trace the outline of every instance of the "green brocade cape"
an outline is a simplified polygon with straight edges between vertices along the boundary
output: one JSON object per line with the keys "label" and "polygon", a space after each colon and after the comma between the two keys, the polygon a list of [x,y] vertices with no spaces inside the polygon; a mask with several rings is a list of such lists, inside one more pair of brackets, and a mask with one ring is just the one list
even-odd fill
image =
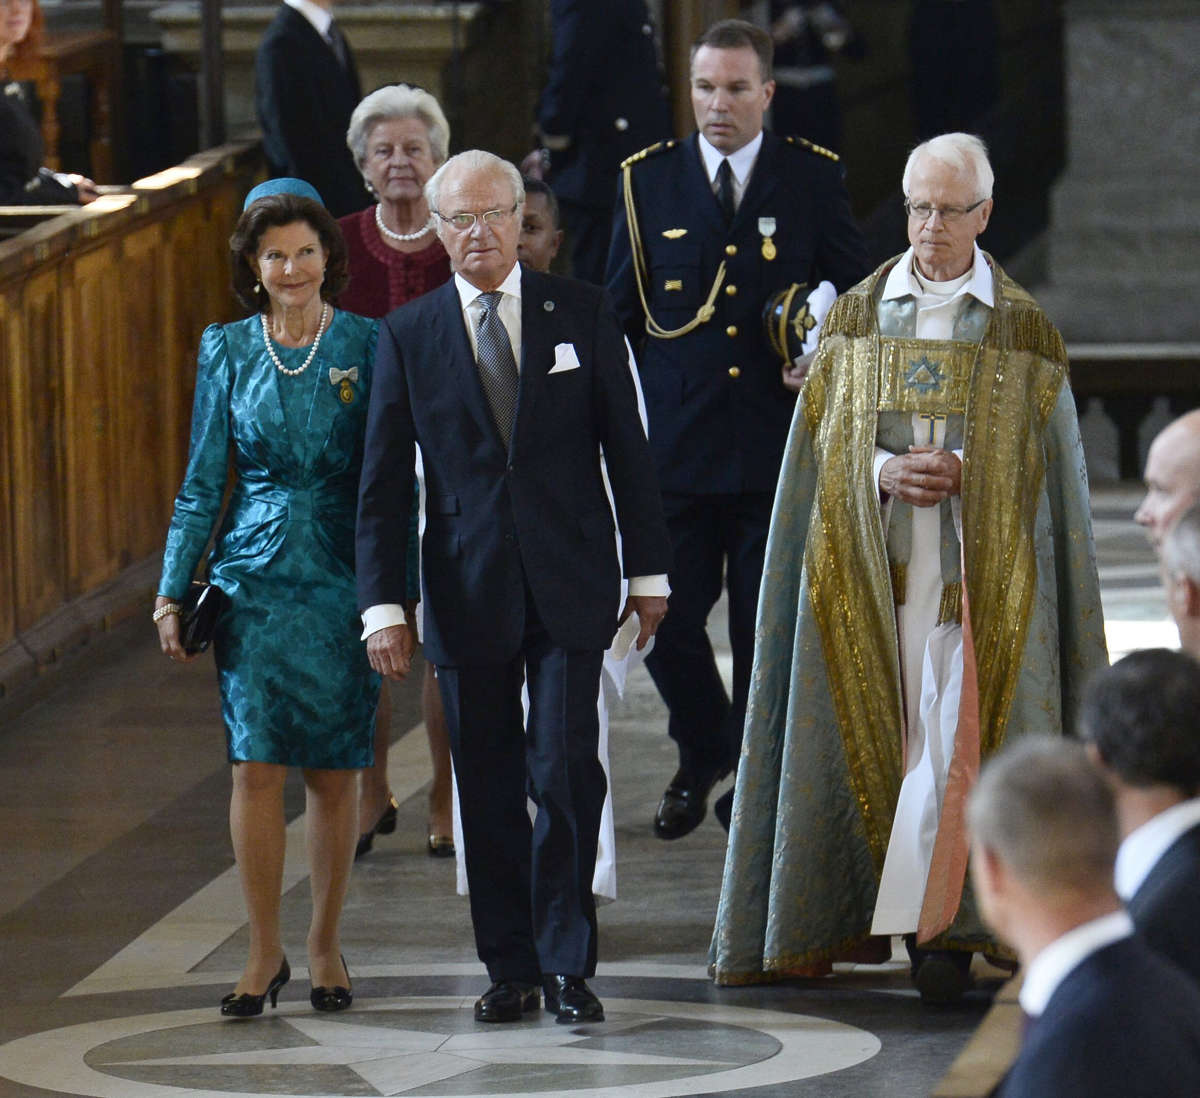
{"label": "green brocade cape", "polygon": [[[732,985],[786,977],[819,962],[839,959],[867,941],[903,771],[901,679],[892,582],[873,469],[880,391],[881,338],[875,310],[892,260],[838,299],[825,322],[819,349],[794,417],[775,499],[759,603],[753,671],[723,883],[710,957],[715,981]],[[995,277],[995,305],[967,382],[962,473],[965,675],[974,670],[978,693],[973,752],[956,753],[941,819],[960,820],[962,803],[950,804],[952,788],[965,795],[979,763],[1011,735],[1060,733],[1071,727],[1087,674],[1107,661],[1084,460],[1061,337],[1030,296],[987,257]],[[938,878],[938,850],[925,898],[946,908],[933,946],[994,949],[962,877],[966,846],[960,824],[946,829],[959,851],[957,872]]]}

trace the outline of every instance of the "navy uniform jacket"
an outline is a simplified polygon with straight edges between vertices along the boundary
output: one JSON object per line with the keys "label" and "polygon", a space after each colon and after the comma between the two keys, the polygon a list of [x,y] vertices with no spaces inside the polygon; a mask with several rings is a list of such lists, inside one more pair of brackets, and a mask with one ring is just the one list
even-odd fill
{"label": "navy uniform jacket", "polygon": [[[517,410],[509,449],[506,453],[484,395],[454,280],[388,314],[381,327],[368,416],[357,525],[357,572],[360,608],[405,601],[405,546],[414,475],[414,442],[421,447],[427,490],[426,524],[421,551],[426,655],[437,665],[502,664],[518,654],[525,626],[526,583],[552,643],[568,649],[604,650],[618,627],[620,576],[612,517],[598,461],[603,448],[622,538],[622,560],[627,577],[668,573],[670,545],[621,330],[601,288],[524,269],[522,275],[522,342]],[[572,344],[580,366],[553,371],[558,344]]]}
{"label": "navy uniform jacket", "polygon": [[1183,970],[1200,986],[1200,824],[1178,838],[1161,857],[1127,905],[1129,912],[1140,935],[1149,946]]}
{"label": "navy uniform jacket", "polygon": [[[863,242],[851,212],[840,163],[834,154],[799,141],[766,134],[733,224],[728,230],[701,161],[697,135],[645,151],[628,164],[648,276],[647,299],[654,320],[667,330],[684,326],[707,300],[722,261],[726,264],[726,280],[716,297],[713,318],[678,339],[647,338],[644,312],[638,296],[622,185],[616,209],[606,280],[618,312],[636,348],[649,419],[649,433],[663,491],[687,493],[773,492],[796,399],[781,383],[782,360],[768,346],[761,314],[768,297],[796,282],[811,287],[827,279],[843,292],[869,272]],[[764,218],[773,219],[773,259],[764,258]]]}
{"label": "navy uniform jacket", "polygon": [[316,188],[335,219],[364,208],[370,200],[345,140],[351,115],[362,96],[354,59],[347,46],[347,68],[343,69],[329,45],[303,15],[284,3],[269,25],[255,55],[255,91],[257,114],[263,134],[264,150],[272,177],[293,176],[309,182]]}
{"label": "navy uniform jacket", "polygon": [[[544,135],[571,138],[567,150],[552,152],[549,182],[560,199],[609,210],[621,161],[652,142],[671,136],[672,128],[650,17],[644,0],[551,0],[553,46],[546,86],[539,101],[538,126]],[[619,58],[619,73],[614,73],[613,58]]]}
{"label": "navy uniform jacket", "polygon": [[1200,991],[1176,968],[1150,951],[1143,943],[1132,936],[1101,949],[1084,960],[1056,989],[1042,1015],[1032,1023],[1018,1057],[997,1092],[998,1098],[1187,1098],[1200,1094]]}

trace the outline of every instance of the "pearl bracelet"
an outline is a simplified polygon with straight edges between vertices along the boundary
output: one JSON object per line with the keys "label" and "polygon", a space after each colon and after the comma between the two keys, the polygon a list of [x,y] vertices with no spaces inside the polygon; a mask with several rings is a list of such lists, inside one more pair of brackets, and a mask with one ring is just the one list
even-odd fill
{"label": "pearl bracelet", "polygon": [[156,609],[152,615],[152,621],[156,624],[165,617],[169,615],[180,615],[182,611],[180,604],[173,602],[169,602]]}

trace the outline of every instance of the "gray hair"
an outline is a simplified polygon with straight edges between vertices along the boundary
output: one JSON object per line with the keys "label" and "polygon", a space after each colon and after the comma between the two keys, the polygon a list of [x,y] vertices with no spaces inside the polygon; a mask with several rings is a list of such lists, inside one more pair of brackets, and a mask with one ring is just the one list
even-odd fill
{"label": "gray hair", "polygon": [[918,161],[926,157],[960,172],[971,174],[975,184],[975,199],[980,200],[992,198],[994,176],[985,142],[977,136],[960,132],[953,132],[934,137],[916,146],[909,155],[902,178],[902,191],[909,197],[911,177]]}
{"label": "gray hair", "polygon": [[383,87],[367,95],[353,111],[345,139],[361,172],[366,159],[366,144],[371,129],[380,122],[411,117],[419,119],[427,127],[433,158],[436,164],[444,163],[448,155],[450,132],[444,113],[436,98],[427,91],[404,84]]}
{"label": "gray hair", "polygon": [[1091,892],[1110,889],[1119,836],[1113,793],[1078,741],[1052,737],[1033,736],[1020,739],[997,754],[985,766],[968,802],[967,820],[974,843],[995,853],[1022,883],[1050,894],[1073,890]]}
{"label": "gray hair", "polygon": [[1166,534],[1162,549],[1163,563],[1168,572],[1176,576],[1181,575],[1200,586],[1200,504],[1196,504],[1182,514]]}
{"label": "gray hair", "polygon": [[497,172],[503,175],[511,185],[514,199],[518,206],[523,204],[525,195],[522,177],[518,169],[508,161],[484,150],[472,149],[458,153],[443,164],[425,184],[425,198],[430,209],[440,213],[440,191],[447,175],[457,171],[474,173]]}

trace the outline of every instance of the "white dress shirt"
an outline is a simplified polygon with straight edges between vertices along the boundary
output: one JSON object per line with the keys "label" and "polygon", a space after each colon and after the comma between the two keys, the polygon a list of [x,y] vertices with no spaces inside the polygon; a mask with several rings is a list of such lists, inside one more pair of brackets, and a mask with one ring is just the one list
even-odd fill
{"label": "white dress shirt", "polygon": [[328,41],[329,28],[333,20],[332,13],[309,0],[283,0],[286,4],[304,16],[323,38]]}
{"label": "white dress shirt", "polygon": [[1121,909],[1079,926],[1061,936],[1037,954],[1027,967],[1018,1002],[1027,1016],[1035,1018],[1042,1014],[1054,993],[1069,974],[1095,952],[1132,935],[1134,931],[1132,920],[1125,910]]}
{"label": "white dress shirt", "polygon": [[[503,294],[497,307],[498,315],[508,333],[519,372],[522,357],[521,282],[521,265],[516,263],[497,289]],[[478,299],[484,293],[456,272],[453,277],[460,302],[464,322],[473,356],[477,358],[478,352],[476,331],[483,306]],[[403,605],[398,604],[380,604],[366,608],[362,615],[364,629],[362,635],[363,640],[383,628],[403,624],[406,619]],[[666,574],[629,577],[629,595],[634,596],[668,596],[670,590]]]}
{"label": "white dress shirt", "polygon": [[698,142],[705,169],[714,195],[718,194],[717,172],[723,159],[728,159],[733,179],[734,205],[735,210],[740,204],[743,197],[759,151],[763,141],[763,134],[761,130],[752,140],[735,152],[727,155],[717,149],[700,133]]}
{"label": "white dress shirt", "polygon": [[1150,873],[1170,847],[1184,834],[1200,823],[1200,797],[1181,802],[1160,813],[1130,833],[1120,845],[1114,868],[1114,881],[1117,892],[1127,902],[1140,888]]}

